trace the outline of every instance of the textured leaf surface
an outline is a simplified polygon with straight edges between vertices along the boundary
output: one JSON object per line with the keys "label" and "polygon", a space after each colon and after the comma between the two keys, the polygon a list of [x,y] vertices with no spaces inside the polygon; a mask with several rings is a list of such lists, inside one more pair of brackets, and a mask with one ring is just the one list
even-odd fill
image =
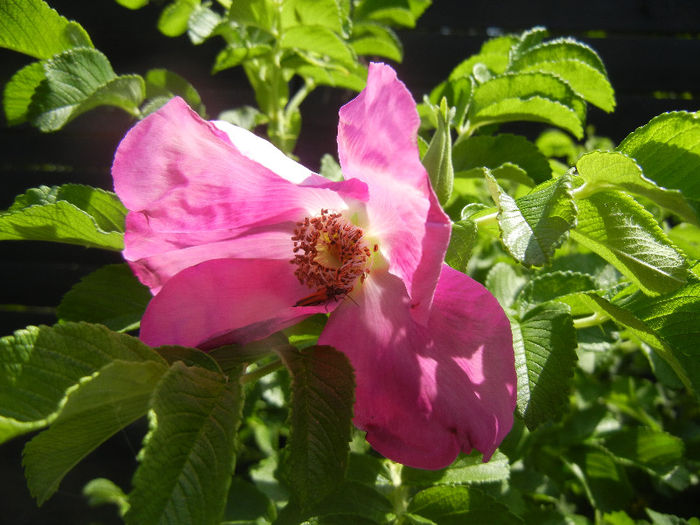
{"label": "textured leaf surface", "polygon": [[601,59],[594,50],[585,44],[570,38],[561,38],[540,43],[519,54],[510,66],[510,70],[519,71],[536,71],[552,73],[560,77],[568,83],[576,93],[586,100],[608,112],[612,111],[615,106],[614,91],[607,77],[607,73]]}
{"label": "textured leaf surface", "polygon": [[478,231],[476,224],[472,221],[468,220],[462,220],[452,224],[451,236],[445,258],[445,262],[453,268],[459,271],[466,273],[468,262],[473,248],[477,241]]}
{"label": "textured leaf surface", "polygon": [[150,397],[160,378],[167,370],[166,364],[154,361],[134,362],[116,360],[106,365],[94,376],[84,379],[70,393],[60,414],[50,427],[30,441],[24,449],[23,458],[28,485],[39,506],[55,492],[64,476],[81,460],[114,434],[137,419],[145,415],[148,409]]}
{"label": "textured leaf surface", "polygon": [[41,0],[0,0],[0,46],[41,59],[48,58],[58,53],[74,47],[93,47],[89,36],[79,24],[67,20]]}
{"label": "textured leaf surface", "polygon": [[494,136],[473,136],[458,142],[453,149],[453,161],[455,172],[464,171],[479,167],[486,167],[493,170],[506,163],[511,163],[523,169],[531,179],[538,183],[548,180],[551,176],[552,171],[547,160],[539,151],[536,146],[522,136],[509,134],[499,134]]}
{"label": "textured leaf surface", "polygon": [[292,392],[290,430],[290,438],[285,452],[286,458],[282,472],[283,478],[302,509],[309,509],[330,494],[342,481],[347,464],[351,427],[352,410],[354,399],[354,379],[352,367],[343,354],[329,347],[312,347],[303,351],[286,350],[282,353],[282,357],[292,376]]}
{"label": "textured leaf surface", "polygon": [[576,210],[571,193],[571,178],[564,175],[551,183],[535,188],[531,193],[515,200],[499,186],[493,176],[487,174],[486,178],[492,197],[498,208],[498,218],[502,241],[509,253],[524,265],[542,265],[548,262],[556,249],[563,241],[563,237],[576,223]]}
{"label": "textured leaf surface", "polygon": [[34,240],[60,242],[120,251],[123,247],[124,219],[127,212],[115,194],[86,186],[69,184],[58,187],[41,187],[28,190],[25,194],[18,196],[12,206],[4,212],[0,212],[0,240]]}
{"label": "textured leaf surface", "polygon": [[352,38],[350,42],[351,47],[357,55],[361,55],[382,56],[398,62],[402,61],[403,53],[403,48],[400,41],[394,32],[390,29],[381,25],[371,24],[354,24],[353,29]]}
{"label": "textured leaf surface", "polygon": [[113,360],[165,362],[155,353],[136,338],[108,331],[104,326],[84,323],[68,323],[52,327],[32,327],[17,331],[14,335],[0,339],[0,442],[48,424],[47,420],[59,410],[68,389],[78,383],[80,379],[92,375]]}
{"label": "textured leaf surface", "polygon": [[571,89],[568,85],[553,75],[541,73],[522,73],[518,74],[506,74],[496,77],[481,84],[475,89],[468,115],[471,126],[519,120],[542,122],[563,128],[578,138],[582,138],[586,111],[585,104]]}
{"label": "textured leaf surface", "polygon": [[[617,323],[632,332],[638,338],[656,349],[657,353],[666,361],[689,390],[693,390],[692,383],[680,359],[683,354],[673,350],[657,331],[646,323],[632,311],[626,308],[622,308],[593,293],[580,295],[579,300],[588,303],[591,308],[608,316]],[[682,290],[691,289],[691,298],[693,293],[692,286],[683,288],[679,293],[684,294]],[[700,386],[700,377],[697,377],[695,387]],[[689,370],[696,368],[693,363],[689,363]],[[691,333],[698,331],[694,328],[690,328]],[[662,303],[666,298],[658,298]],[[682,298],[679,304],[683,305],[684,302]]]}
{"label": "textured leaf surface", "polygon": [[568,395],[572,382],[573,370],[577,360],[576,351],[576,335],[568,306],[555,302],[540,304],[526,313],[519,321],[511,323],[513,333],[518,396],[517,411],[523,418],[528,428],[533,429],[543,422],[557,419],[568,405]]}
{"label": "textured leaf surface", "polygon": [[29,111],[34,93],[45,78],[44,68],[41,62],[33,62],[16,72],[5,86],[3,95],[3,104],[8,125],[16,125],[25,122],[29,117]]}
{"label": "textured leaf surface", "polygon": [[[584,273],[568,271],[558,271],[539,275],[532,278],[523,288],[518,297],[521,313],[540,304],[553,300],[561,300],[572,294],[593,290],[597,287],[592,276]],[[577,312],[572,311],[572,315],[576,315]]]}
{"label": "textured leaf surface", "polygon": [[507,480],[510,476],[509,458],[499,451],[496,451],[489,461],[484,463],[481,454],[474,454],[460,457],[451,465],[444,469],[436,471],[423,470],[406,467],[402,468],[402,484],[412,486],[441,485],[448,485],[478,483],[491,483]]}
{"label": "textured leaf surface", "polygon": [[240,421],[242,405],[242,390],[236,373],[228,377],[197,367],[189,367],[177,361],[162,378],[152,400],[153,426],[147,437],[140,464],[133,481],[133,490],[129,496],[131,506],[125,517],[126,524],[143,525],[177,523],[218,524],[223,513],[234,464],[234,440]]}
{"label": "textured leaf surface", "polygon": [[575,201],[579,211],[577,228],[571,231],[571,237],[602,257],[613,265],[647,294],[655,294],[669,292],[683,285],[687,277],[687,267],[685,259],[673,246],[658,225],[654,217],[629,196],[619,191],[605,190]]}
{"label": "textured leaf surface", "polygon": [[700,168],[700,118],[697,114],[684,112],[672,112],[657,116],[644,126],[639,128],[626,137],[617,149],[635,159],[642,168],[645,176],[653,180],[662,187],[680,189],[684,196],[692,202],[696,209],[700,209],[700,177],[696,176]]}
{"label": "textured leaf surface", "polygon": [[427,518],[440,525],[462,525],[466,523],[496,523],[507,525],[523,523],[519,518],[510,513],[506,507],[491,497],[476,489],[459,486],[443,486],[428,488],[415,495],[409,505],[408,512]]}
{"label": "textured leaf surface", "polygon": [[642,196],[676,214],[686,221],[697,223],[697,218],[695,213],[678,190],[668,190],[660,187],[651,180],[645,177],[640,166],[631,158],[620,152],[593,151],[580,157],[576,164],[577,171],[585,182],[584,192],[588,194],[606,188],[620,189],[630,193]]}
{"label": "textured leaf surface", "polygon": [[57,314],[60,320],[67,321],[87,321],[93,323],[101,323],[116,331],[131,329],[137,327],[148,303],[152,297],[150,291],[138,281],[126,264],[118,264],[105,266],[85,277],[65,295],[58,307]]}
{"label": "textured leaf surface", "polygon": [[279,44],[283,49],[298,49],[317,54],[319,58],[324,57],[328,57],[342,63],[354,63],[354,57],[352,51],[338,35],[328,29],[321,26],[294,26],[285,31],[280,39]]}
{"label": "textured leaf surface", "polygon": [[55,131],[77,116],[98,106],[105,105],[116,106],[133,115],[139,115],[139,106],[145,95],[144,79],[137,75],[116,76],[107,58],[100,52],[91,48],[78,48],[66,51],[43,63],[46,79],[35,92],[30,109],[32,123],[44,131]]}
{"label": "textured leaf surface", "polygon": [[700,284],[692,283],[670,294],[659,297],[640,298],[626,306],[650,328],[662,337],[673,349],[673,355],[681,364],[683,372],[687,375],[696,392],[700,394],[700,344],[700,322]]}

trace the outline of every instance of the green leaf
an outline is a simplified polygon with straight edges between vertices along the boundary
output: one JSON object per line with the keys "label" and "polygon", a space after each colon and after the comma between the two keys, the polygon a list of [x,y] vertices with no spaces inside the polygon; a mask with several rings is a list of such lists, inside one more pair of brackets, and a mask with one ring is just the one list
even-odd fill
{"label": "green leaf", "polygon": [[206,5],[197,5],[194,10],[190,15],[187,22],[187,32],[191,42],[196,45],[200,44],[212,36],[216,34],[218,29],[227,22],[217,12],[211,9]]}
{"label": "green leaf", "polygon": [[114,360],[164,362],[156,353],[135,338],[111,332],[104,326],[84,323],[68,323],[52,327],[32,327],[18,331],[14,335],[0,339],[0,443],[16,436],[46,426],[61,408],[67,390],[77,384],[81,378],[90,376]]}
{"label": "green leaf", "polygon": [[93,47],[89,36],[78,23],[67,20],[41,0],[0,0],[0,46],[41,59],[48,58],[63,51],[76,47]]}
{"label": "green leaf", "polygon": [[689,257],[696,260],[700,260],[700,227],[692,224],[682,223],[672,228],[668,233],[669,239]]}
{"label": "green leaf", "polygon": [[443,205],[448,201],[452,193],[454,181],[454,172],[452,160],[451,122],[455,113],[454,108],[448,108],[446,99],[442,98],[439,106],[432,106],[437,122],[437,128],[422,159],[423,164],[429,175],[431,184],[439,201]]}
{"label": "green leaf", "polygon": [[517,405],[517,412],[524,420],[528,428],[532,430],[545,421],[556,420],[564,411],[568,405],[568,396],[577,359],[576,352],[576,334],[568,306],[557,302],[541,304],[525,313],[519,321],[511,323],[513,333],[518,396]]}
{"label": "green leaf", "polygon": [[342,170],[339,164],[332,155],[325,153],[321,159],[319,173],[326,178],[333,181],[342,181],[343,177]]}
{"label": "green leaf", "polygon": [[277,513],[273,503],[267,496],[260,491],[251,483],[238,476],[232,478],[227,504],[223,518],[224,522],[232,522],[242,525],[246,523],[250,523],[254,525],[256,519],[262,517],[272,523]]}
{"label": "green leaf", "polygon": [[351,89],[355,91],[361,91],[366,86],[367,70],[362,64],[344,64],[340,66],[332,63],[324,63],[323,67],[312,64],[300,64],[293,67],[295,72],[306,79],[310,79],[316,84],[326,85],[335,87]]}
{"label": "green leaf", "polygon": [[597,450],[586,450],[581,453],[577,465],[580,469],[578,476],[584,484],[588,496],[593,507],[604,512],[625,508],[633,497],[634,493],[623,467],[617,464],[611,456]]}
{"label": "green leaf", "polygon": [[551,258],[555,250],[564,241],[564,236],[576,223],[577,211],[571,193],[571,177],[563,176],[535,188],[528,194],[515,200],[500,187],[493,176],[487,173],[486,178],[492,197],[498,208],[498,218],[502,241],[509,253],[517,260],[526,266],[546,264]]}
{"label": "green leaf", "polygon": [[217,119],[226,121],[248,130],[252,130],[259,125],[266,122],[267,117],[256,108],[252,106],[245,105],[234,109],[224,111],[218,115]]}
{"label": "green leaf", "polygon": [[[681,374],[675,365],[661,354],[674,369],[677,375],[682,379],[686,373],[696,393],[700,393],[700,348],[697,343],[700,338],[700,327],[697,321],[700,315],[700,284],[696,282],[688,285],[670,294],[659,297],[640,297],[626,306],[653,331],[669,344],[673,351],[673,356],[680,362]],[[658,349],[658,344],[651,345]]]}
{"label": "green leaf", "polygon": [[456,486],[440,486],[426,489],[415,495],[408,506],[408,512],[431,520],[437,524],[444,525],[462,525],[466,523],[496,523],[504,525],[522,524],[521,519],[510,513],[504,505],[479,490],[472,487]]}
{"label": "green leaf", "polygon": [[134,10],[139,9],[145,6],[149,3],[149,0],[116,0],[116,2],[126,8]]}
{"label": "green leaf", "polygon": [[352,368],[345,356],[332,348],[320,346],[300,351],[288,349],[281,352],[281,356],[292,377],[292,392],[289,441],[285,450],[286,459],[282,466],[282,476],[302,510],[309,510],[332,492],[342,481],[347,464],[351,427],[352,410],[354,399],[354,377]]}
{"label": "green leaf", "polygon": [[[570,305],[572,304],[565,300],[567,296],[581,292],[591,291],[596,289],[596,284],[592,276],[584,273],[568,271],[555,271],[557,272],[546,273],[535,276],[523,287],[517,299],[522,313],[540,304],[553,300],[559,300]],[[576,315],[579,313],[572,309],[572,315]]]}
{"label": "green leaf", "polygon": [[139,282],[126,264],[116,264],[103,267],[85,277],[68,292],[63,297],[57,309],[58,318],[62,321],[84,321],[103,324],[115,331],[125,331],[137,328],[147,305],[152,296],[149,290]]}
{"label": "green leaf", "polygon": [[18,197],[9,209],[0,213],[0,240],[35,240],[59,242],[119,251],[123,249],[123,238],[125,209],[115,194],[87,186],[70,184],[62,186],[32,188]]}
{"label": "green leaf", "polygon": [[505,308],[511,307],[523,286],[528,281],[516,273],[512,265],[502,262],[498,262],[490,270],[486,278],[485,285],[490,292],[496,297],[500,305]]}
{"label": "green leaf", "polygon": [[239,0],[231,3],[229,10],[229,18],[240,24],[251,25],[265,30],[271,33],[278,8],[278,4],[273,0]]}
{"label": "green leaf", "polygon": [[448,265],[457,270],[466,273],[469,259],[478,237],[478,229],[475,222],[468,220],[461,220],[452,224],[452,228],[450,240],[445,257],[445,261]]}
{"label": "green leaf", "polygon": [[663,187],[681,190],[685,198],[691,201],[696,210],[700,210],[700,177],[696,176],[700,166],[700,118],[697,113],[672,112],[657,116],[644,126],[639,128],[626,137],[617,149],[635,159],[642,168],[645,176]]}
{"label": "green leaf", "polygon": [[355,53],[359,55],[381,56],[397,62],[401,62],[403,55],[403,48],[399,39],[395,33],[389,28],[377,24],[369,23],[358,23],[353,26],[352,33],[352,37],[349,42]]}
{"label": "green leaf", "polygon": [[689,206],[681,193],[677,190],[668,190],[660,187],[651,180],[645,177],[640,166],[633,159],[622,153],[614,151],[594,151],[581,156],[576,163],[576,167],[579,174],[585,182],[585,186],[577,188],[577,197],[581,198],[607,188],[620,189],[646,198],[681,217],[683,220],[697,223],[697,217],[693,209]]}
{"label": "green leaf", "polygon": [[146,73],[145,80],[145,96],[149,98],[156,97],[165,97],[180,96],[198,113],[203,117],[205,116],[205,109],[200,96],[196,89],[184,78],[177,74],[165,69],[151,69]]}
{"label": "green leaf", "polygon": [[443,485],[450,485],[480,483],[493,483],[508,480],[510,476],[510,469],[508,456],[497,450],[488,462],[484,462],[481,454],[473,453],[468,456],[461,456],[447,468],[435,471],[431,471],[404,467],[402,471],[402,484],[410,486]]}
{"label": "green leaf", "polygon": [[87,499],[89,505],[93,507],[106,504],[113,504],[118,507],[120,516],[124,515],[128,509],[128,498],[121,488],[111,481],[105,478],[96,478],[87,483],[83,488],[83,494]]}
{"label": "green leaf", "polygon": [[317,515],[325,518],[319,523],[337,523],[331,520],[336,516],[353,517],[353,521],[339,521],[350,525],[354,523],[390,523],[390,518],[392,514],[392,508],[387,498],[375,490],[362,484],[347,481],[338,487],[319,504],[316,510]]}
{"label": "green leaf", "polygon": [[453,160],[455,171],[460,172],[479,167],[486,167],[493,170],[507,163],[516,165],[524,170],[531,179],[538,183],[551,179],[552,170],[546,158],[540,153],[535,145],[522,136],[503,133],[493,136],[472,136],[457,143],[453,149]]}
{"label": "green leaf", "polygon": [[160,381],[152,399],[152,426],[141,454],[141,463],[133,479],[133,490],[129,496],[130,508],[125,517],[125,523],[143,525],[174,523],[218,524],[224,510],[234,464],[234,440],[240,422],[243,396],[238,374],[225,376],[197,367],[189,367],[176,361]]}
{"label": "green leaf", "polygon": [[683,457],[685,447],[681,439],[665,432],[642,427],[635,427],[631,428],[625,428],[606,435],[604,439],[604,445],[616,458],[624,460],[647,471],[662,475],[667,473],[680,463]]}
{"label": "green leaf", "polygon": [[341,9],[337,0],[286,0],[282,3],[281,10],[280,23],[283,31],[287,30],[289,27],[302,25],[313,26],[322,26],[336,33],[341,34],[344,32],[344,18],[341,13]]}
{"label": "green leaf", "polygon": [[583,43],[570,38],[562,38],[540,43],[518,54],[517,58],[509,66],[509,71],[534,71],[552,73],[563,79],[578,95],[607,112],[613,111],[615,106],[614,91],[608,79],[606,70],[600,58],[592,48]]}
{"label": "green leaf", "polygon": [[325,60],[329,58],[344,64],[353,64],[355,60],[353,52],[343,40],[332,31],[322,26],[294,26],[287,29],[282,35],[279,41],[279,45],[282,49],[301,50],[311,53],[321,61]]}
{"label": "green leaf", "polygon": [[583,138],[583,129],[582,125],[585,120],[585,103],[573,92],[569,86],[552,74],[534,73],[503,74],[486,81],[475,88],[468,114],[469,123],[473,128],[496,123],[525,120],[545,123],[563,128],[578,138]]}
{"label": "green leaf", "polygon": [[43,131],[55,131],[77,116],[89,110],[102,105],[116,106],[133,115],[139,115],[139,106],[144,98],[145,88],[143,79],[137,75],[116,76],[107,58],[100,52],[91,48],[77,48],[62,53],[43,63],[46,78],[36,90],[29,112],[32,123]]}
{"label": "green leaf", "polygon": [[271,52],[272,48],[267,42],[261,42],[249,41],[246,45],[230,44],[217,54],[212,71],[214,73],[240,65],[244,62],[267,54]]}
{"label": "green leaf", "polygon": [[[587,303],[593,310],[608,316],[618,324],[624,327],[641,340],[653,347],[656,351],[668,364],[687,388],[692,391],[694,382],[696,390],[700,383],[700,374],[696,374],[696,380],[692,381],[685,371],[694,372],[695,364],[691,362],[684,363],[680,360],[684,352],[675,351],[669,346],[668,342],[661,338],[657,330],[645,322],[643,317],[637,316],[633,305],[633,309],[622,308],[593,293],[580,294],[579,300]],[[680,308],[681,312],[687,301],[684,300],[688,292],[687,288],[691,288],[690,295],[691,312],[694,292],[692,286],[679,289],[679,301],[675,302],[673,298],[676,294],[672,295],[670,301],[667,296],[651,299],[647,302],[643,300],[636,303],[636,308],[642,308],[641,304],[663,304],[669,302],[671,312],[674,308]],[[689,326],[684,329],[692,333],[698,330]]]}
{"label": "green leaf", "polygon": [[518,38],[512,35],[504,35],[486,41],[482,46],[479,53],[465,60],[455,67],[449,76],[449,80],[454,80],[472,75],[474,68],[477,64],[483,64],[492,72],[496,74],[504,73],[509,63],[509,57],[510,49]]}
{"label": "green leaf", "polygon": [[621,191],[605,190],[575,201],[579,210],[577,227],[570,232],[572,239],[585,246],[605,259],[648,294],[658,294],[672,291],[683,285],[687,278],[687,265],[685,259],[674,247],[658,225],[655,218],[632,198]]}
{"label": "green leaf", "polygon": [[5,86],[3,100],[3,104],[8,125],[18,125],[28,120],[30,107],[34,93],[43,81],[45,81],[45,74],[42,62],[33,62],[16,72]]}
{"label": "green leaf", "polygon": [[69,393],[61,413],[48,429],[31,440],[24,449],[23,460],[29,489],[40,505],[53,495],[65,475],[79,462],[118,431],[146,414],[151,394],[161,377],[167,370],[167,365],[154,361],[132,362],[115,360],[99,370],[96,375],[85,378]]}
{"label": "green leaf", "polygon": [[375,21],[384,24],[410,28],[414,27],[417,19],[427,7],[431,3],[426,1],[396,0],[362,0],[355,8],[353,15],[354,19],[360,21]]}
{"label": "green leaf", "polygon": [[163,9],[158,21],[158,28],[164,35],[172,37],[180,36],[186,32],[188,27],[188,21],[191,15],[199,4],[199,0],[175,0]]}

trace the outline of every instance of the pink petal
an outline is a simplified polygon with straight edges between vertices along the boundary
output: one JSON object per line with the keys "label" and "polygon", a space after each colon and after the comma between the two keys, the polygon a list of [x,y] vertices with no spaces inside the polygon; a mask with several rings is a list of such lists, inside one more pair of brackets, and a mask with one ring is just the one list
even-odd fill
{"label": "pink petal", "polygon": [[390,262],[390,272],[399,277],[405,282],[410,294],[414,315],[417,320],[425,322],[449,239],[450,221],[440,207],[431,187],[427,173],[421,164],[417,144],[417,131],[420,122],[412,96],[390,67],[382,64],[370,64],[367,86],[356,98],[341,108],[338,134],[339,158],[346,179],[356,178],[367,183],[370,193],[368,211],[371,233],[381,239],[381,251]]}
{"label": "pink petal", "polygon": [[437,469],[450,465],[460,451],[467,452],[476,447],[488,459],[511,428],[516,398],[516,381],[510,324],[503,311],[493,296],[482,285],[443,264],[427,325],[416,323],[410,314],[410,301],[400,280],[389,273],[372,274],[354,299],[356,303],[342,302],[331,317],[318,343],[334,346],[348,356],[356,372],[355,425],[367,431],[367,438],[374,448],[390,459],[418,468]]}
{"label": "pink petal", "polygon": [[207,261],[182,271],[167,281],[160,292],[151,300],[141,321],[140,339],[149,346],[172,345],[207,348],[233,343],[243,343],[262,338],[293,324],[314,313],[325,313],[336,307],[338,303],[331,302],[326,305],[303,307],[292,306],[298,301],[312,292],[305,286],[300,284],[293,274],[294,268],[288,261],[257,259],[218,259]]}
{"label": "pink petal", "polygon": [[[331,183],[317,176],[307,178],[302,185],[294,184],[256,161],[251,140],[244,141],[252,158],[241,153],[231,142],[228,135],[202,119],[179,98],[175,98],[162,108],[136,125],[122,141],[116,153],[112,171],[117,194],[129,210],[124,255],[143,282],[157,292],[161,284],[180,270],[207,259],[262,255],[258,252],[245,254],[245,247],[233,241],[266,228],[276,229],[274,236],[285,230],[291,238],[294,223],[304,217],[317,215],[322,208],[341,210],[348,208],[345,198],[361,199],[367,194],[364,185],[357,182]],[[278,159],[269,166],[287,170],[295,162]],[[209,250],[188,250],[191,246],[210,246]],[[159,263],[158,258],[165,253],[168,261]],[[172,252],[184,249],[181,258]],[[264,255],[269,259],[278,255],[271,252]],[[261,241],[262,251],[268,244]],[[300,165],[296,172],[305,172]],[[270,152],[266,147],[262,155]],[[286,257],[291,259],[291,249]]]}

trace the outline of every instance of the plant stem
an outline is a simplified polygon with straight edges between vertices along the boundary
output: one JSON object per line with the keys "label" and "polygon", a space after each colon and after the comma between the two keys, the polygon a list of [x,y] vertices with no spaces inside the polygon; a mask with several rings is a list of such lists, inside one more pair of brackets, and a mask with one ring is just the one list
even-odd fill
{"label": "plant stem", "polygon": [[274,361],[243,375],[240,382],[244,384],[259,380],[260,378],[273,372],[283,367],[282,361],[278,359]]}
{"label": "plant stem", "polygon": [[600,325],[610,320],[610,316],[596,312],[591,315],[583,318],[574,319],[573,324],[575,329],[581,329]]}

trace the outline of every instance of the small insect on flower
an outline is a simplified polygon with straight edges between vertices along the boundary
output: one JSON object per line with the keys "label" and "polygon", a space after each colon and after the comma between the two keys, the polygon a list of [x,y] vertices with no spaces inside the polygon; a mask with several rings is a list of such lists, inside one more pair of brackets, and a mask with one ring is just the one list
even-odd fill
{"label": "small insect on flower", "polygon": [[295,303],[294,307],[307,306],[315,306],[330,302],[332,300],[338,300],[338,298],[346,294],[346,290],[336,287],[328,286],[319,289],[314,293],[299,300]]}

